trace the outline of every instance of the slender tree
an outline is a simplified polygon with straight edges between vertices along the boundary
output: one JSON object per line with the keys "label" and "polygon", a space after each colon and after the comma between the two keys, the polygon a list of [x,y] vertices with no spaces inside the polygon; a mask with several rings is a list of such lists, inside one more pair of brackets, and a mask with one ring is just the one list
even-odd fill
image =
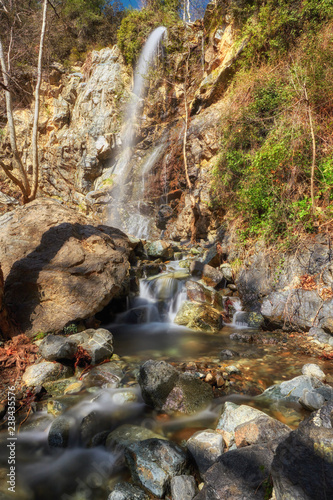
{"label": "slender tree", "polygon": [[32,142],[33,170],[31,184],[30,183],[19,152],[17,147],[16,134],[13,111],[12,97],[10,87],[10,76],[11,52],[13,36],[12,29],[11,31],[6,63],[3,45],[1,35],[0,38],[0,60],[1,70],[5,91],[6,103],[7,123],[11,148],[15,167],[17,168],[19,175],[14,174],[11,167],[0,160],[0,165],[3,169],[8,177],[18,186],[22,193],[23,197],[23,204],[35,199],[37,193],[39,172],[38,151],[38,130],[39,108],[40,90],[42,75],[42,61],[46,23],[47,5],[49,0],[44,0],[43,5],[42,24],[39,50],[37,74],[37,81],[35,91],[35,104],[32,135]]}

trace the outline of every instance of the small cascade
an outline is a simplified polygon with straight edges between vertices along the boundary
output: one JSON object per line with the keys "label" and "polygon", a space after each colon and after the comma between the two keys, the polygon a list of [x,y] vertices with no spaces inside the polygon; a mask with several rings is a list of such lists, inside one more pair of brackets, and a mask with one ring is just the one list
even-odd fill
{"label": "small cascade", "polygon": [[248,325],[245,318],[246,313],[243,311],[242,304],[239,298],[237,297],[231,297],[227,299],[229,300],[227,301],[232,302],[232,307],[234,311],[232,317],[232,321],[230,325],[236,328],[248,328]]}
{"label": "small cascade", "polygon": [[144,201],[146,183],[148,174],[163,152],[165,145],[162,139],[160,146],[153,148],[144,158],[136,157],[133,153],[133,147],[135,143],[136,129],[139,123],[140,111],[143,105],[143,98],[148,79],[149,71],[154,61],[163,37],[166,32],[166,28],[161,26],[157,28],[152,32],[144,46],[136,67],[132,95],[125,112],[125,121],[122,139],[122,151],[119,158],[112,171],[112,181],[114,185],[112,192],[113,201],[110,207],[108,223],[140,238],[146,238],[149,234],[149,207]]}

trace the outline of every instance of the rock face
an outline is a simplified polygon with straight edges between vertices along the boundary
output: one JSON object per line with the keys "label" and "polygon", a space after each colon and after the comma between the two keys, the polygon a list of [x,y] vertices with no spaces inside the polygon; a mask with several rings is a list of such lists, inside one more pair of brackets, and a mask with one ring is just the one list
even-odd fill
{"label": "rock face", "polygon": [[94,227],[89,219],[79,215],[52,199],[39,199],[5,215],[0,218],[0,256],[5,282],[5,301],[22,330],[29,336],[41,331],[57,332],[70,322],[91,317],[105,306],[121,289],[126,279],[129,267],[128,256],[130,251],[127,237],[120,231],[104,226]]}
{"label": "rock face", "polygon": [[333,431],[332,422],[333,402],[325,404],[321,409],[314,413],[307,419],[300,423],[298,429],[292,432],[277,448],[272,467],[272,475],[277,500],[286,500],[291,498],[297,500],[319,500],[333,497]]}

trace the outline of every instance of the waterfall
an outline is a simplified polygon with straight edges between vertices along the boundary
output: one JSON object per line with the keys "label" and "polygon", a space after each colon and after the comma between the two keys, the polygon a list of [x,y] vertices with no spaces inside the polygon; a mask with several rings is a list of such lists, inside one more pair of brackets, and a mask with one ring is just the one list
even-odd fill
{"label": "waterfall", "polygon": [[161,153],[160,148],[156,149],[140,162],[141,158],[136,161],[136,165],[141,170],[138,178],[133,178],[131,161],[133,156],[133,148],[135,141],[135,132],[139,113],[150,67],[154,60],[161,41],[167,29],[161,26],[155,29],[147,39],[140,56],[134,74],[134,85],[131,98],[125,112],[125,125],[122,138],[122,152],[112,172],[112,178],[114,185],[112,192],[113,202],[109,212],[109,224],[126,231],[138,237],[148,237],[149,218],[142,203],[144,195],[146,177]]}

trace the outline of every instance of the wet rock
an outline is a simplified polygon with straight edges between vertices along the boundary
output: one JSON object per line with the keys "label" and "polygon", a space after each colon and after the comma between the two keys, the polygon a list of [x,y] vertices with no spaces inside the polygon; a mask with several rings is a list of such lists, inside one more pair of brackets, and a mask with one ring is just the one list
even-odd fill
{"label": "wet rock", "polygon": [[86,330],[80,333],[74,334],[69,337],[70,341],[83,348],[91,357],[91,364],[95,365],[103,361],[112,357],[113,351],[113,336],[109,331],[105,329],[100,328],[96,330],[92,329]]}
{"label": "wet rock", "polygon": [[191,374],[183,374],[181,373],[177,381],[175,386],[168,395],[162,407],[162,411],[174,411],[189,414],[197,412],[208,407],[212,401],[213,395],[211,387],[195,376]]}
{"label": "wet rock", "polygon": [[77,344],[66,337],[59,336],[53,335],[49,335],[43,339],[39,347],[39,353],[45,360],[50,361],[55,361],[65,359],[69,360],[73,359],[77,350]]}
{"label": "wet rock", "polygon": [[205,474],[205,483],[203,489],[195,498],[195,500],[255,500],[267,498],[266,493],[267,482],[269,478],[273,456],[273,452],[266,446],[252,445],[246,447],[224,453],[213,466],[209,468]]}
{"label": "wet rock", "polygon": [[253,337],[251,334],[243,332],[235,332],[230,335],[230,339],[246,343],[250,343],[253,342]]}
{"label": "wet rock", "polygon": [[240,405],[240,406],[230,402],[226,402],[223,406],[222,412],[217,425],[216,430],[221,433],[226,444],[228,448],[235,444],[235,431],[236,427],[244,423],[252,420],[257,417],[262,416],[266,416],[266,414],[254,408],[244,405]]}
{"label": "wet rock", "polygon": [[170,483],[172,500],[192,500],[197,493],[197,489],[195,480],[193,476],[187,475],[180,475],[172,478]]}
{"label": "wet rock", "polygon": [[60,416],[64,411],[72,406],[73,406],[79,402],[79,400],[78,396],[62,396],[64,397],[53,398],[48,400],[47,405],[47,412],[55,416]]}
{"label": "wet rock", "polygon": [[198,276],[209,286],[215,287],[217,285],[224,279],[223,273],[221,271],[199,261],[193,261],[190,266],[190,271],[193,276]]}
{"label": "wet rock", "polygon": [[223,321],[222,316],[219,311],[206,304],[185,301],[182,305],[178,312],[174,322],[180,325],[186,326],[191,329],[198,330],[213,331],[217,331],[221,329],[223,325]]}
{"label": "wet rock", "polygon": [[220,352],[219,356],[220,360],[223,360],[236,359],[240,357],[240,354],[237,352],[230,349],[224,349]]}
{"label": "wet rock", "polygon": [[206,303],[212,305],[215,309],[223,310],[223,299],[222,294],[211,287],[206,286],[199,282],[190,280],[186,282],[187,296],[188,300],[195,302],[199,302]]}
{"label": "wet rock", "polygon": [[174,252],[174,251],[171,244],[163,240],[156,240],[158,241],[151,242],[147,242],[145,246],[145,249],[148,256],[152,259],[156,259],[160,258],[164,260],[171,260],[173,256]]}
{"label": "wet rock", "polygon": [[[67,378],[54,381],[46,382],[43,383],[43,386],[49,395],[55,396],[55,397],[63,395],[66,392],[67,388],[74,384],[78,384],[78,380],[74,377],[69,377],[71,378]],[[81,389],[83,384],[80,381]]]}
{"label": "wet rock", "polygon": [[224,367],[224,371],[229,375],[235,374],[239,374],[241,373],[240,369],[233,365],[232,365]]}
{"label": "wet rock", "polygon": [[120,382],[124,375],[122,367],[122,363],[116,361],[112,361],[108,363],[103,363],[102,365],[94,367],[85,374],[82,379],[83,382],[86,387],[95,387],[93,386],[102,387],[114,388],[118,387]]}
{"label": "wet rock", "polygon": [[122,290],[129,268],[128,257],[130,250],[126,235],[117,229],[104,226],[94,227],[89,219],[52,199],[40,198],[0,217],[0,260],[5,280],[5,299],[21,328],[28,336],[32,336],[37,332],[59,332],[69,323],[92,317],[106,306],[114,296]]}
{"label": "wet rock", "polygon": [[113,490],[109,495],[107,500],[149,500],[148,495],[140,488],[129,483],[118,483],[113,489]]}
{"label": "wet rock", "polygon": [[168,222],[172,217],[174,213],[173,209],[168,205],[160,205],[159,210],[157,214],[156,221],[156,226],[157,228],[162,230],[166,229],[166,226]]}
{"label": "wet rock", "polygon": [[289,427],[281,422],[265,414],[258,416],[251,420],[239,425],[235,429],[235,441],[237,448],[255,444],[262,444],[272,442],[279,442],[286,437],[292,431]]}
{"label": "wet rock", "polygon": [[310,364],[305,364],[302,368],[302,374],[309,377],[314,377],[318,379],[323,382],[326,380],[326,376],[319,366],[315,364],[309,363]]}
{"label": "wet rock", "polygon": [[301,375],[292,379],[270,387],[263,392],[259,397],[262,398],[277,400],[283,399],[291,401],[297,401],[303,394],[304,389],[309,390],[315,389],[323,386],[322,382],[316,378],[310,377],[305,375]]}
{"label": "wet rock", "polygon": [[299,403],[306,409],[310,411],[312,411],[317,410],[321,408],[325,402],[325,399],[323,395],[314,390],[310,391],[304,388],[302,396],[299,399]]}
{"label": "wet rock", "polygon": [[155,438],[161,440],[167,440],[162,436],[155,433],[149,429],[144,427],[137,426],[129,424],[125,424],[120,426],[116,429],[108,434],[106,441],[106,448],[111,451],[116,450],[125,450],[130,448],[133,444],[141,442],[146,440]]}
{"label": "wet rock", "polygon": [[48,442],[50,447],[59,447],[63,448],[68,446],[70,438],[70,436],[74,431],[76,422],[74,418],[68,415],[62,415],[55,419],[52,423],[49,431],[48,438]]}
{"label": "wet rock", "polygon": [[201,476],[214,464],[222,453],[224,448],[222,435],[216,431],[208,429],[209,430],[196,432],[187,442],[187,448],[190,454],[193,458],[200,472]]}
{"label": "wet rock", "polygon": [[203,260],[203,264],[206,264],[216,268],[217,266],[218,268],[221,263],[221,256],[217,250],[216,245],[215,245],[209,249],[205,255]]}
{"label": "wet rock", "polygon": [[29,366],[25,371],[22,377],[22,381],[25,386],[29,387],[42,386],[46,382],[52,381],[60,379],[69,377],[73,374],[73,370],[71,367],[65,366],[61,364],[47,361],[42,362]]}
{"label": "wet rock", "polygon": [[160,498],[164,496],[170,485],[171,478],[186,473],[188,468],[187,457],[183,450],[176,444],[166,441],[158,439],[149,439],[133,445],[125,452],[126,461],[130,470],[134,482],[138,483],[145,487],[148,491]]}
{"label": "wet rock", "polygon": [[138,381],[140,385],[144,401],[149,405],[156,408],[162,408],[163,405],[167,397],[175,385],[179,377],[179,374],[175,368],[169,364],[163,361],[157,361],[149,360],[140,366],[139,380]]}
{"label": "wet rock", "polygon": [[64,390],[63,393],[66,394],[76,394],[83,390],[84,388],[84,383],[81,381],[75,381],[67,386]]}
{"label": "wet rock", "polygon": [[288,436],[277,448],[272,466],[272,475],[276,497],[280,500],[294,499],[299,500],[320,500],[333,497],[333,434],[332,422],[333,402],[325,404],[321,409],[315,412],[307,419],[300,423],[299,427]]}
{"label": "wet rock", "polygon": [[146,403],[154,408],[166,411],[176,411],[184,413],[193,413],[208,406],[212,399],[212,388],[193,375],[180,373],[170,365],[163,361],[155,361],[149,360],[140,367],[139,382],[142,392],[142,396]]}

